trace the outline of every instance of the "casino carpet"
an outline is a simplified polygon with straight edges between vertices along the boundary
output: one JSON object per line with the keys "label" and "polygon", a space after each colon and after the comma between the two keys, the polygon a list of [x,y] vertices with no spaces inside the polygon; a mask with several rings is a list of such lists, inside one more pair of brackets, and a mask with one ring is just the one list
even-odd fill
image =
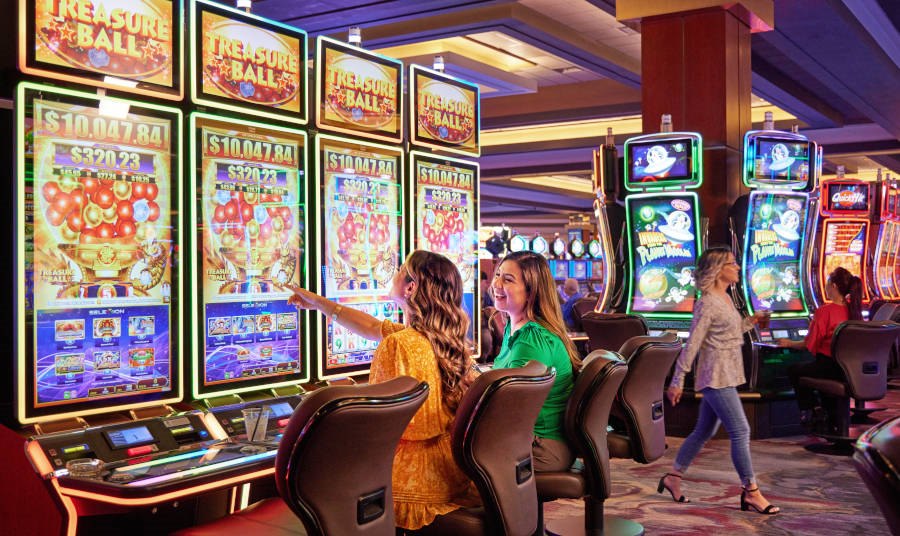
{"label": "casino carpet", "polygon": [[[728,440],[711,440],[697,458],[685,478],[682,490],[692,502],[684,505],[673,502],[666,491],[664,496],[656,493],[657,480],[669,468],[683,439],[670,437],[666,454],[654,463],[645,465],[627,460],[611,460],[612,496],[606,502],[606,513],[641,523],[647,534],[698,535],[741,534],[842,536],[851,534],[890,535],[889,530],[877,505],[853,467],[849,457],[814,454],[803,449],[804,445],[818,440],[805,436],[752,441],[751,447],[754,469],[767,499],[782,508],[781,513],[771,516],[741,511],[739,505],[740,486],[730,458]],[[546,522],[583,513],[583,503],[578,500],[563,499],[545,505]]]}

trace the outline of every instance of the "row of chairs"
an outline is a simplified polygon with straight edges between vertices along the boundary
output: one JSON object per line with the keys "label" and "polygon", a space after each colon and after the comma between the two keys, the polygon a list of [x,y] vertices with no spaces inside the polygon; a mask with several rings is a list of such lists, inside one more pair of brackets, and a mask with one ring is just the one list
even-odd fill
{"label": "row of chairs", "polygon": [[[531,452],[533,424],[554,380],[555,371],[533,360],[524,368],[491,370],[481,375],[461,400],[451,433],[453,454],[458,464],[477,486],[484,505],[479,508],[461,509],[438,518],[415,535],[527,535],[543,533],[542,502],[565,497],[584,499],[586,516],[581,530],[595,535],[604,529],[603,503],[610,494],[609,456],[630,458],[642,463],[652,462],[666,451],[662,396],[664,377],[681,347],[674,337],[638,337],[621,350],[629,355],[627,362],[616,353],[602,350],[591,353],[578,377],[565,414],[567,438],[584,463],[584,470],[542,474],[533,471]],[[428,385],[407,377],[401,377],[378,385],[325,387],[308,395],[294,412],[282,438],[276,458],[275,478],[280,497],[267,499],[219,520],[175,533],[181,536],[219,536],[227,532],[282,535],[395,535],[390,481],[394,450],[405,427],[428,394]],[[635,535],[644,532],[636,523],[619,521]],[[618,417],[621,426],[609,432],[610,413]]]}

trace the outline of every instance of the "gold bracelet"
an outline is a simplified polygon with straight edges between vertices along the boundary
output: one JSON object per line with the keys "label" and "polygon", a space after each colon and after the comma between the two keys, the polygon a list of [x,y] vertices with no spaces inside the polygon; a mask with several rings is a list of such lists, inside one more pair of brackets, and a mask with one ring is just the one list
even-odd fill
{"label": "gold bracelet", "polygon": [[331,320],[333,323],[338,321],[338,317],[340,313],[340,312],[343,308],[343,306],[339,304],[337,304],[332,313],[330,316]]}

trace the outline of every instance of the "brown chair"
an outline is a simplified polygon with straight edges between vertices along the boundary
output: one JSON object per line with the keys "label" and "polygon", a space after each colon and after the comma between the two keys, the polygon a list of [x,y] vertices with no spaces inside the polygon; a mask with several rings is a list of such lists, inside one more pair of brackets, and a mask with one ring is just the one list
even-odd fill
{"label": "brown chair", "polygon": [[633,337],[647,335],[648,331],[644,320],[641,316],[616,313],[608,314],[592,312],[585,315],[581,318],[583,328],[588,337],[590,350],[597,350],[602,349],[615,352],[627,341]]}
{"label": "brown chair", "polygon": [[889,322],[848,321],[839,325],[834,333],[832,341],[832,355],[843,370],[846,382],[810,377],[799,377],[799,385],[817,390],[822,397],[831,399],[827,428],[814,434],[833,442],[829,445],[815,444],[805,448],[820,453],[847,455],[852,453],[851,442],[855,439],[849,436],[850,414],[850,398],[868,401],[884,398],[887,388],[886,372],[891,349],[900,333],[900,324]]}
{"label": "brown chair", "polygon": [[594,312],[596,307],[598,304],[598,296],[594,295],[590,295],[579,299],[573,304],[573,309],[576,317],[580,318],[589,313]]}
{"label": "brown chair", "polygon": [[641,525],[628,520],[604,516],[604,502],[611,494],[611,482],[607,433],[608,418],[613,401],[626,375],[628,367],[617,353],[604,350],[596,350],[586,358],[569,399],[565,416],[565,427],[566,439],[578,457],[583,459],[584,467],[582,471],[542,472],[536,473],[538,496],[542,503],[563,498],[583,499],[585,506],[585,518],[577,517],[555,520],[546,526],[547,533],[564,535],[583,534],[621,534],[638,535],[644,533]]}
{"label": "brown chair", "polygon": [[663,402],[666,378],[681,350],[681,342],[675,334],[667,333],[660,336],[645,336],[635,337],[626,342],[619,351],[628,364],[628,372],[620,388],[611,410],[610,423],[613,429],[608,436],[609,455],[613,458],[628,458],[644,464],[653,462],[665,453],[666,444]]}
{"label": "brown chair", "polygon": [[892,533],[900,536],[900,464],[900,416],[884,421],[863,433],[854,445],[853,464],[878,504]]}
{"label": "brown chair", "polygon": [[461,468],[476,484],[483,502],[483,507],[462,509],[437,517],[433,523],[414,533],[418,535],[437,536],[500,535],[527,536],[535,533],[538,526],[538,505],[532,462],[532,444],[534,423],[555,379],[555,371],[536,361],[531,361],[525,367],[510,369],[494,369],[482,374],[466,392],[457,410],[452,431],[452,446],[454,457]]}
{"label": "brown chair", "polygon": [[284,432],[275,460],[275,481],[281,497],[266,499],[234,514],[209,523],[177,532],[177,536],[221,536],[225,534],[310,535],[348,535],[395,536],[391,486],[393,457],[401,436],[412,417],[428,396],[428,385],[405,375],[383,383],[358,386],[332,386],[319,389],[306,396],[295,410]]}

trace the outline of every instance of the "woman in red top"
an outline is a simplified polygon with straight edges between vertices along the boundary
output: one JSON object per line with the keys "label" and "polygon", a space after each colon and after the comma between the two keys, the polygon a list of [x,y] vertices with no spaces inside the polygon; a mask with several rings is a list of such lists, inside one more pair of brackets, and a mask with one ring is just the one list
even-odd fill
{"label": "woman in red top", "polygon": [[794,365],[789,369],[789,376],[797,397],[798,404],[801,411],[801,424],[812,425],[815,421],[824,420],[824,413],[817,402],[814,389],[798,386],[800,376],[845,381],[843,370],[832,357],[831,352],[832,336],[838,325],[847,320],[861,320],[862,284],[860,278],[852,275],[846,268],[838,267],[830,275],[825,287],[827,298],[832,302],[819,307],[816,311],[807,336],[804,341],[793,341],[789,339],[778,339],[777,344],[782,347],[801,349],[807,349],[816,357],[813,362]]}

